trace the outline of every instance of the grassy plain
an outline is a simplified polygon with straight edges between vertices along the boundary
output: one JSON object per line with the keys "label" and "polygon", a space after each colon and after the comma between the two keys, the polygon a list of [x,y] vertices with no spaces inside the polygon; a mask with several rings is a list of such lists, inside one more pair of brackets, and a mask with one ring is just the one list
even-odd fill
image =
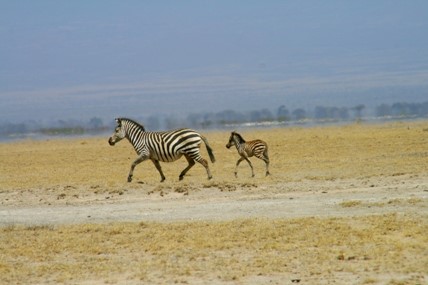
{"label": "grassy plain", "polygon": [[[309,180],[333,180],[347,178],[355,178],[427,173],[428,145],[428,122],[419,123],[396,123],[376,125],[355,124],[343,126],[303,128],[288,128],[245,130],[240,133],[247,139],[262,138],[268,142],[271,161],[272,176],[261,181],[267,183]],[[98,185],[115,187],[124,185],[130,165],[136,156],[130,144],[124,141],[113,147],[109,146],[106,138],[65,139],[41,141],[22,141],[0,144],[0,170],[2,174],[0,180],[0,190],[7,191],[19,189],[44,189],[61,185]],[[225,146],[230,134],[226,132],[204,132],[214,150],[217,162],[210,165],[215,181],[236,181],[233,176],[234,165],[239,157],[235,149],[226,150]],[[143,182],[153,186],[160,181],[160,176],[151,162],[145,162],[137,166],[134,175],[135,182]],[[168,181],[177,182],[179,173],[187,164],[184,158],[174,163],[162,163]],[[206,183],[204,168],[197,164],[189,173],[185,180],[194,183]],[[246,162],[241,162],[238,181],[248,181],[250,170]],[[263,177],[264,165],[262,161],[253,158],[257,178]],[[201,152],[208,159],[204,145]],[[255,179],[256,183],[261,180]]]}
{"label": "grassy plain", "polygon": [[[0,227],[0,284],[172,284],[315,284],[426,284],[428,263],[428,230],[427,201],[426,196],[397,200],[386,200],[382,205],[354,200],[344,201],[338,205],[346,209],[403,206],[423,211],[404,211],[373,215],[291,218],[286,216],[278,218],[260,217],[218,221],[146,222],[148,221],[69,224],[22,225],[11,223]],[[179,172],[187,165],[184,159],[171,164],[162,164],[167,181],[161,185],[159,175],[151,162],[145,162],[136,168],[133,183],[126,183],[127,173],[135,155],[129,143],[124,141],[114,147],[109,146],[106,138],[87,138],[13,142],[0,144],[0,209],[52,207],[68,203],[94,203],[107,197],[120,200],[137,195],[148,197],[155,193],[160,200],[165,195],[179,194],[183,201],[197,194],[201,197],[208,188],[218,189],[218,193],[210,191],[211,197],[234,191],[233,200],[250,193],[274,198],[287,192],[311,192],[303,185],[319,185],[323,191],[347,189],[363,184],[376,190],[386,178],[397,183],[422,182],[414,187],[426,193],[428,189],[428,121],[369,125],[363,124],[336,126],[244,130],[240,133],[247,139],[262,139],[268,142],[272,176],[264,177],[264,163],[253,158],[256,177],[251,179],[249,166],[241,162],[237,180],[232,173],[238,156],[235,150],[225,149],[229,133],[225,132],[204,132],[213,148],[217,162],[210,165],[214,178],[207,182],[204,168],[196,164],[182,182],[178,181]],[[207,157],[204,147],[202,153]]]}

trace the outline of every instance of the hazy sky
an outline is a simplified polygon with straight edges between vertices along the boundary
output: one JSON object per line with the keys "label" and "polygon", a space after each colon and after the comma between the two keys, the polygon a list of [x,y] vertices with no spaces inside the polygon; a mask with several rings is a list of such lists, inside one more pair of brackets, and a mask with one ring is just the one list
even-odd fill
{"label": "hazy sky", "polygon": [[40,120],[78,118],[128,116],[143,116],[151,114],[178,114],[232,109],[236,110],[271,109],[283,104],[292,108],[334,104],[343,106],[361,103],[370,104],[428,100],[428,1],[395,1],[391,0],[329,1],[132,1],[85,0],[80,1],[42,0],[15,1],[0,0],[0,121]]}

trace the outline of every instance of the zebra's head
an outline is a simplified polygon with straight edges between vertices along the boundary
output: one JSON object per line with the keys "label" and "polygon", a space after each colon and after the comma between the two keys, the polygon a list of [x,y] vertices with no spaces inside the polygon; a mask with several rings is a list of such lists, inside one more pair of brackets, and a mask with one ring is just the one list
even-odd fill
{"label": "zebra's head", "polygon": [[121,119],[117,118],[114,120],[116,120],[117,126],[116,126],[113,134],[109,139],[108,141],[111,146],[113,146],[118,142],[124,138],[126,137],[126,133],[122,123]]}
{"label": "zebra's head", "polygon": [[233,146],[234,145],[236,145],[236,140],[237,138],[239,142],[241,138],[242,140],[242,138],[237,132],[233,131],[232,130],[228,143],[226,144],[226,148],[229,148]]}

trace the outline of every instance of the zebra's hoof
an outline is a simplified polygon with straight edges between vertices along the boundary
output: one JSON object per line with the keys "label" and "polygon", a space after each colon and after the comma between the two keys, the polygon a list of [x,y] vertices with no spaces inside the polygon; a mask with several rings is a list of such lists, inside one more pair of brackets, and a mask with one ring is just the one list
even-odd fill
{"label": "zebra's hoof", "polygon": [[182,181],[184,177],[185,176],[179,176],[179,181]]}
{"label": "zebra's hoof", "polygon": [[128,176],[128,182],[132,182],[132,176]]}

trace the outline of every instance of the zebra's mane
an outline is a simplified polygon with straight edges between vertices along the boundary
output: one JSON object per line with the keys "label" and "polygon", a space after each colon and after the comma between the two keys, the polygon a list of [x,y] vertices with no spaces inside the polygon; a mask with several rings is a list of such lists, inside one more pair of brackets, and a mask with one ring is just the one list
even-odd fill
{"label": "zebra's mane", "polygon": [[245,143],[245,139],[238,133],[237,132],[233,132],[232,131],[233,135],[237,136],[240,143]]}
{"label": "zebra's mane", "polygon": [[135,125],[139,128],[144,132],[145,132],[145,129],[143,125],[131,119],[127,118],[118,118],[118,120],[122,122],[123,121],[127,121],[134,125]]}

